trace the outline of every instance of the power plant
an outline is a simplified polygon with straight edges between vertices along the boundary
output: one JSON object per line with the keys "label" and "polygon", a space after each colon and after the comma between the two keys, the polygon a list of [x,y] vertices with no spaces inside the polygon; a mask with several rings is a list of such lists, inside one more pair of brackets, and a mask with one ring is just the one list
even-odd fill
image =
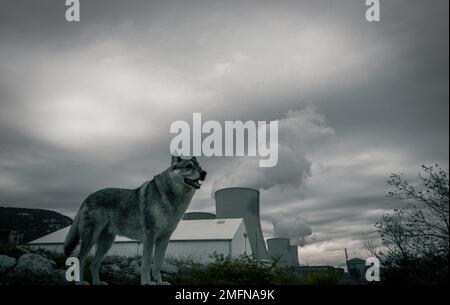
{"label": "power plant", "polygon": [[290,239],[286,238],[271,238],[267,240],[268,253],[270,258],[274,259],[278,259],[278,264],[284,266],[299,266],[298,253],[298,247],[290,244]]}
{"label": "power plant", "polygon": [[242,218],[244,222],[253,258],[263,260],[278,258],[278,264],[285,266],[299,266],[298,253],[298,246],[290,246],[290,239],[286,238],[272,238],[267,240],[267,248],[261,228],[260,213],[260,194],[258,190],[244,187],[233,187],[217,190],[215,193],[215,200],[216,214],[203,212],[191,212],[184,214],[183,220],[214,219],[229,219]]}
{"label": "power plant", "polygon": [[[260,216],[260,192],[255,189],[244,187],[232,187],[216,190],[215,195],[215,213],[205,212],[186,212],[172,235],[165,256],[176,258],[190,258],[200,262],[207,262],[213,260],[215,254],[238,258],[242,255],[248,255],[269,265],[276,261],[278,266],[286,267],[290,270],[305,275],[316,272],[327,272],[341,276],[345,273],[343,269],[325,265],[310,266],[300,264],[298,254],[298,246],[292,245],[290,238],[276,237],[265,240],[262,232]],[[69,226],[28,243],[30,249],[42,249],[63,254],[63,243],[70,227]],[[121,236],[117,236],[108,254],[131,257],[142,254],[143,247],[142,242]],[[361,279],[365,272],[365,261],[355,258],[348,260],[346,252],[346,258],[349,275],[351,279]]]}
{"label": "power plant", "polygon": [[294,245],[291,245],[290,248],[291,266],[300,266],[300,264],[298,256],[298,246]]}
{"label": "power plant", "polygon": [[234,187],[221,189],[215,192],[216,210],[217,218],[243,218],[252,250],[253,257],[257,259],[265,259],[269,258],[262,231],[260,221],[260,195],[258,190],[240,187]]}
{"label": "power plant", "polygon": [[279,265],[288,266],[291,264],[292,258],[291,260],[290,249],[290,240],[286,238],[272,238],[267,240],[268,252],[271,258],[276,258],[278,259],[278,263]]}
{"label": "power plant", "polygon": [[[205,212],[186,212],[172,236],[167,250],[167,254],[174,257],[181,256],[195,257],[207,261],[210,254],[215,253],[237,257],[242,254],[247,254],[258,260],[267,261],[276,259],[279,265],[291,267],[299,266],[297,246],[291,246],[289,238],[272,238],[267,240],[267,246],[261,229],[260,210],[260,194],[258,190],[244,187],[221,188],[215,192],[215,204],[216,214]],[[29,243],[32,248],[41,248],[51,251],[62,252],[64,239],[70,227],[66,227]],[[142,243],[122,236],[117,236],[113,246],[108,253],[114,255],[134,256],[142,254]]]}

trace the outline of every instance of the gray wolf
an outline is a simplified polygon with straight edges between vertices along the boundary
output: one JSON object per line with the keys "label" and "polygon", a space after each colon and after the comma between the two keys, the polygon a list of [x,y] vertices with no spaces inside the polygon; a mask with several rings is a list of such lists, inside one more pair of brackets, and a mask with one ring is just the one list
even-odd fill
{"label": "gray wolf", "polygon": [[143,242],[143,249],[141,279],[141,284],[166,284],[162,280],[160,272],[169,240],[173,232],[187,209],[196,190],[200,188],[207,174],[202,168],[195,157],[188,159],[173,156],[170,167],[136,189],[130,189],[108,188],[97,191],[87,197],[80,208],[66,237],[64,247],[65,254],[69,256],[81,240],[78,256],[80,264],[80,283],[83,283],[83,272],[86,258],[93,246],[97,246],[91,267],[92,279],[92,284],[101,284],[99,276],[99,270],[102,259],[111,247],[117,234]]}

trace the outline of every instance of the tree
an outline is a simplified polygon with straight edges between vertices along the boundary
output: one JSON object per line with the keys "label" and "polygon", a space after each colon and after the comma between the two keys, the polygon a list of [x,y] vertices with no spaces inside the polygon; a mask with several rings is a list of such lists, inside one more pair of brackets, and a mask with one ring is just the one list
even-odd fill
{"label": "tree", "polygon": [[392,174],[387,182],[395,188],[387,195],[394,199],[407,200],[408,204],[407,209],[403,210],[404,217],[403,221],[405,225],[404,229],[407,236],[414,239],[419,239],[423,242],[418,246],[421,246],[420,254],[425,255],[448,255],[449,245],[449,184],[448,173],[441,169],[438,165],[432,166],[427,166],[423,165],[419,175],[420,185],[417,187],[408,182],[407,178],[402,175]]}
{"label": "tree", "polygon": [[396,281],[417,283],[422,282],[426,283],[448,281],[449,227],[449,174],[437,166],[427,166],[423,165],[419,173],[419,183],[413,186],[403,174],[391,174],[388,182],[394,189],[388,193],[388,197],[398,200],[404,200],[408,203],[404,209],[396,209],[392,212],[385,215],[375,224],[381,239],[381,246],[368,240],[365,244],[368,250],[379,259],[386,274]]}

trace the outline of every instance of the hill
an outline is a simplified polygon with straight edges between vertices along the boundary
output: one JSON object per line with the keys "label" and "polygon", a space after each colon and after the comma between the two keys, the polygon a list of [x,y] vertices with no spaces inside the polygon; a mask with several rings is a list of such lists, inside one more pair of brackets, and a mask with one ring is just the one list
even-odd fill
{"label": "hill", "polygon": [[72,223],[72,219],[57,212],[48,210],[40,209],[14,208],[12,207],[0,207],[0,244],[10,243],[17,244],[23,244],[65,227]]}

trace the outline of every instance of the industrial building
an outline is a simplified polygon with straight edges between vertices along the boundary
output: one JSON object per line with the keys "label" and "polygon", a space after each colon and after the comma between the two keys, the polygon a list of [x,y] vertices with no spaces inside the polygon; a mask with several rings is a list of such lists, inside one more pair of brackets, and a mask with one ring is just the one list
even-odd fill
{"label": "industrial building", "polygon": [[[251,255],[251,248],[246,235],[244,223],[242,219],[202,219],[200,220],[182,220],[177,227],[172,236],[167,249],[167,256],[189,258],[199,261],[205,261],[209,260],[211,255],[215,253],[234,257],[244,254]],[[29,243],[30,248],[50,250],[54,252],[63,253],[63,244],[70,227],[66,227]],[[142,243],[122,236],[117,236],[113,245],[107,254],[111,255],[132,256],[138,255],[142,255]]]}
{"label": "industrial building", "polygon": [[[236,257],[243,254],[250,255],[255,259],[266,260],[277,258],[280,265],[287,266],[299,266],[297,246],[290,246],[290,240],[286,238],[273,238],[268,240],[268,249],[262,232],[260,220],[260,195],[258,190],[240,187],[219,189],[215,194],[216,214],[203,212],[190,212],[185,214],[182,221],[178,225],[171,238],[167,249],[166,256],[179,257],[190,257],[200,261],[207,261],[213,253]],[[28,243],[31,248],[41,248],[52,251],[63,252],[63,244],[69,228],[67,227]],[[113,245],[108,254],[115,255],[133,256],[142,254],[142,243],[122,236],[117,236]]]}
{"label": "industrial building", "polygon": [[366,266],[366,261],[360,258],[355,257],[351,259],[346,261],[347,269],[350,278],[356,280],[363,280],[365,279],[365,275],[368,268],[368,266]]}

